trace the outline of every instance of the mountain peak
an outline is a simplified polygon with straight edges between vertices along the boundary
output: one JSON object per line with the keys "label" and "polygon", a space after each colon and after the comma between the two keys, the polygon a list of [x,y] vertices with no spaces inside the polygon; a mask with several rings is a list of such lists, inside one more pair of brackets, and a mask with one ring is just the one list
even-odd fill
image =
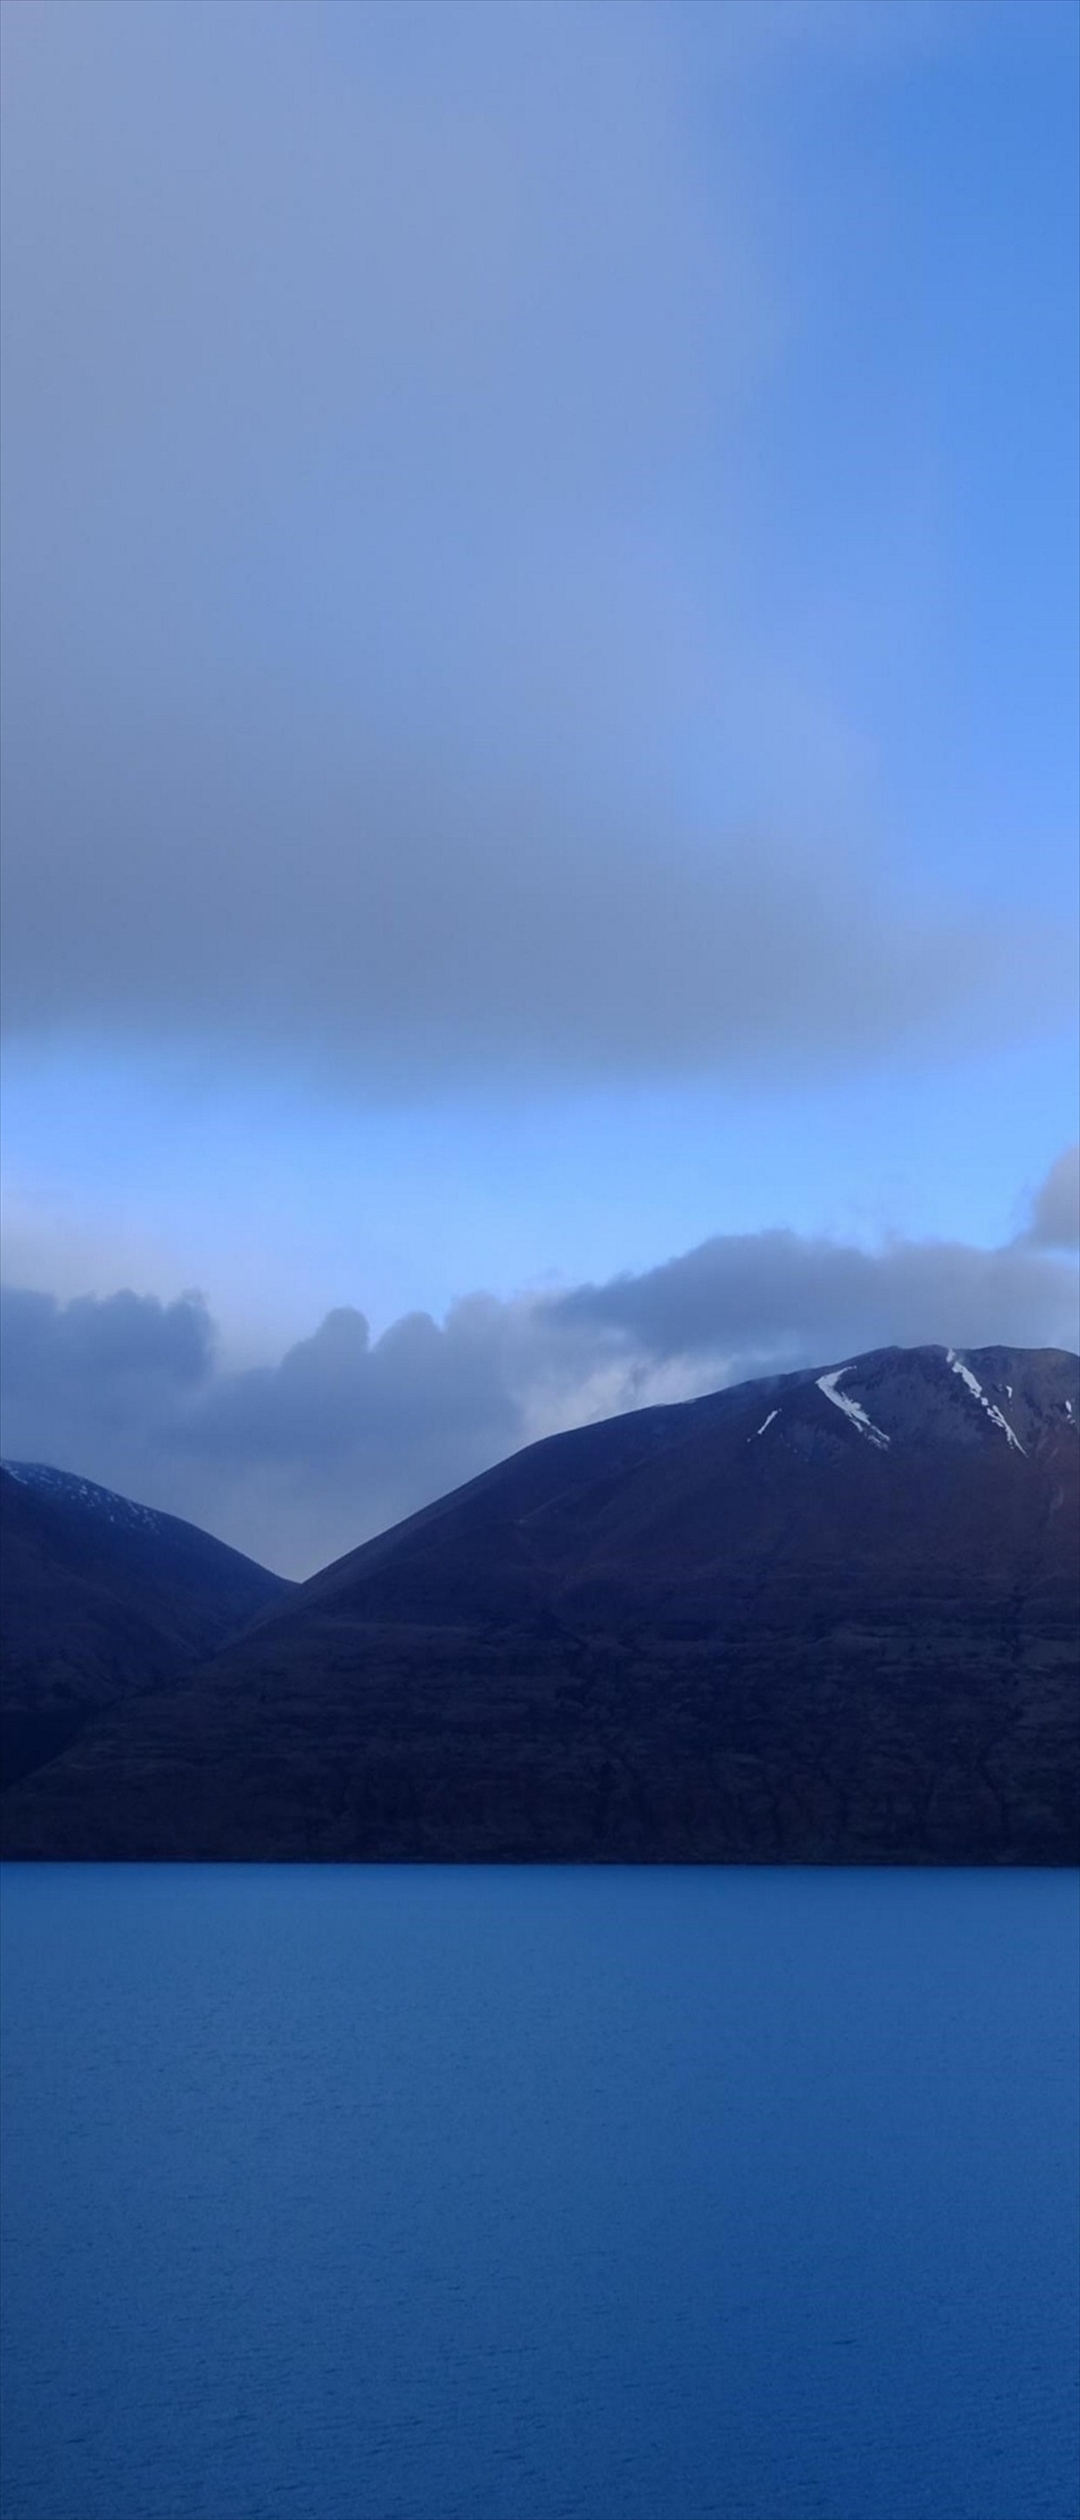
{"label": "mountain peak", "polygon": [[344,1859],[1039,1863],[1076,1861],[1078,1756],[1076,1690],[1080,1360],[1063,1352],[941,1346],[879,1349],[760,1379],[676,1406],[642,1410],[538,1442],[324,1570],[198,1671],[111,1711],[81,1745],[5,1796],[8,1852],[28,1854]]}
{"label": "mountain peak", "polygon": [[4,1781],[23,1776],[77,1738],[91,1719],[112,1703],[158,1685],[212,1650],[277,1601],[290,1589],[280,1579],[197,1527],[49,1464],[8,1461],[0,1464],[3,1582],[0,1628],[3,1667],[0,1727]]}

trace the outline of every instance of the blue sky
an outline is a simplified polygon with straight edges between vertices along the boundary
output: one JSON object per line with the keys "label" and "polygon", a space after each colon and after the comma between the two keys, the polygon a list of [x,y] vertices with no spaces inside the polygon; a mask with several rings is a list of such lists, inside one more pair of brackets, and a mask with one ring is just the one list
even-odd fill
{"label": "blue sky", "polygon": [[[941,1240],[980,1255],[1024,1238],[1041,1185],[1076,1136],[1077,522],[1077,10],[1066,0],[1019,6],[797,0],[651,5],[187,5],[11,4],[5,14],[5,1280],[43,1295],[170,1302],[198,1287],[217,1325],[216,1373],[272,1367],[335,1307],[362,1310],[375,1335],[480,1291],[504,1306],[769,1228],[874,1251]],[[115,1461],[86,1413],[68,1430],[22,1396],[17,1434],[181,1496],[168,1446]],[[552,1421],[641,1394],[581,1360],[547,1404]],[[1000,1335],[1062,1335],[1062,1264],[1041,1244],[1045,1311],[1001,1312]],[[715,1352],[690,1379],[750,1368],[718,1317]],[[783,1331],[791,1354],[817,1335],[810,1315]],[[547,1423],[535,1394],[511,1434]]]}

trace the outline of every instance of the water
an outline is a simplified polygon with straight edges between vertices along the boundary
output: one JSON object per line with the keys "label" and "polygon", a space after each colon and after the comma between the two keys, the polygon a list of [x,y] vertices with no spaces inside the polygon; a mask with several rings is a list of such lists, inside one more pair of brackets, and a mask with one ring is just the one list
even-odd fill
{"label": "water", "polygon": [[1034,1873],[102,1867],[8,1870],[4,1883],[4,2520],[753,2520],[1076,2520],[1077,1878]]}

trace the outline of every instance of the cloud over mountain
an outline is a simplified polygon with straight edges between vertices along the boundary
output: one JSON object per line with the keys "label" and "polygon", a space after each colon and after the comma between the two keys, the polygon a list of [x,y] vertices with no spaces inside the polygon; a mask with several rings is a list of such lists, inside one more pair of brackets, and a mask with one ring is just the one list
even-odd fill
{"label": "cloud over mountain", "polygon": [[[1068,1134],[1046,1084],[1070,969],[1075,754],[1066,514],[1076,469],[1068,403],[1075,26],[1070,14],[872,0],[559,0],[331,1],[125,0],[3,11],[4,78],[4,1023],[17,1038],[8,1139],[22,1291],[6,1299],[5,1441],[185,1513],[289,1569],[310,1566],[549,1427],[887,1340],[1069,1340],[1077,1158],[1061,1158],[1014,1243],[986,1251],[1024,1149]],[[355,1283],[378,1314],[561,1267],[560,1290],[408,1311],[378,1338],[346,1304],[274,1363],[251,1364]],[[847,1241],[751,1229],[761,1216],[947,1219],[956,1241]],[[108,1289],[209,1283],[246,1363],[223,1359],[206,1304]]]}
{"label": "cloud over mountain", "polygon": [[305,1572],[538,1435],[651,1401],[677,1399],[764,1371],[834,1358],[881,1344],[1076,1345],[1076,1273],[1070,1262],[1022,1237],[994,1252],[960,1244],[895,1240],[876,1250],[776,1231],[717,1238],[652,1270],[599,1285],[505,1301],[479,1294],[453,1305],[440,1325],[423,1312],[403,1316],[373,1342],[362,1312],[340,1307],[276,1364],[231,1371],[217,1357],[211,1316],[195,1294],[167,1303],[126,1292],[62,1304],[45,1294],[9,1289],[3,1298],[3,1446],[8,1457],[47,1459],[203,1523],[286,1572]]}

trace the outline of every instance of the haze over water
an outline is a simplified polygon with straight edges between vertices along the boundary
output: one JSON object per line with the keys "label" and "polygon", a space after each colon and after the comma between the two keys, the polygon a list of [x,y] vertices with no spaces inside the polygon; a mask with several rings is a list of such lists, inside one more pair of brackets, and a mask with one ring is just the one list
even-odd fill
{"label": "haze over water", "polygon": [[7,1870],[4,1883],[4,2520],[515,2520],[1070,2520],[1075,2508],[1077,1877],[1065,1873],[104,1867]]}

